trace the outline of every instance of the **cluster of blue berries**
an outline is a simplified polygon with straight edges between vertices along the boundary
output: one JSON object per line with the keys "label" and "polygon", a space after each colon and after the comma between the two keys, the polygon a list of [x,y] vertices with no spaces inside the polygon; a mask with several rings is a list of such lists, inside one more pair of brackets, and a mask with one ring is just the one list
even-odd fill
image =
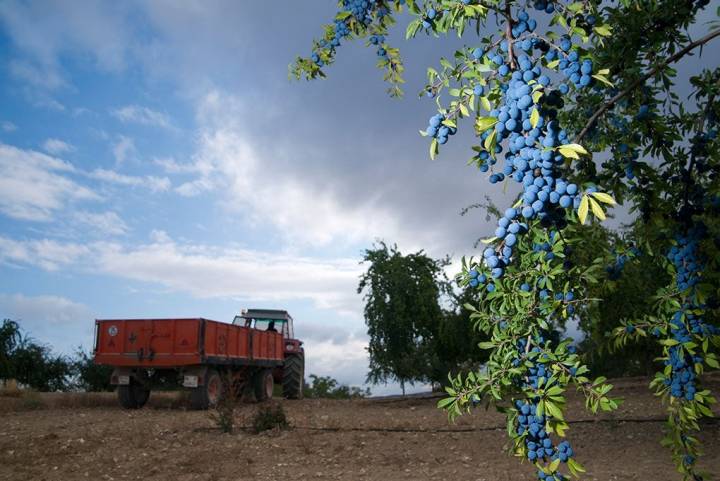
{"label": "cluster of blue berries", "polygon": [[639,151],[636,149],[632,149],[625,143],[621,143],[614,149],[615,158],[619,160],[621,168],[625,168],[623,173],[628,180],[633,180],[635,177],[635,171],[634,169],[637,163],[637,159],[639,158]]}
{"label": "cluster of blue berries", "polygon": [[[543,74],[541,65],[531,52],[534,48],[545,52],[568,51],[572,46],[571,38],[563,37],[557,50],[550,49],[546,42],[537,38],[528,38],[514,42],[516,67],[514,71],[506,60],[509,47],[506,41],[501,42],[496,52],[487,52],[477,48],[472,54],[477,60],[486,55],[495,66],[497,75],[505,79],[499,86],[504,95],[501,105],[489,113],[497,121],[493,128],[481,133],[483,143],[491,134],[497,136],[492,152],[481,151],[477,156],[481,171],[487,171],[496,162],[495,157],[507,147],[502,172],[493,172],[489,179],[491,183],[501,182],[509,177],[523,185],[522,204],[518,209],[508,209],[499,221],[495,235],[501,242],[497,250],[486,249],[484,257],[494,279],[502,276],[511,259],[518,236],[528,231],[527,221],[538,218],[545,227],[555,226],[560,229],[566,225],[565,209],[580,207],[581,195],[578,186],[559,177],[558,168],[566,159],[553,149],[569,142],[567,132],[562,129],[557,119],[558,109],[563,106],[562,96],[569,91],[565,83],[556,89],[551,88],[550,76]],[[575,50],[561,60],[561,67],[565,62],[568,76],[578,87],[587,87],[590,83],[582,78],[592,73],[592,63],[588,60],[580,61]],[[513,28],[515,37],[534,29],[537,25],[523,10],[518,16],[518,21]],[[427,134],[438,136],[442,133],[432,125],[439,121],[436,115],[431,121]],[[485,87],[479,85],[479,94],[485,94]],[[595,192],[595,188],[590,186],[585,193]],[[539,99],[535,93],[542,89],[542,95]]]}
{"label": "cluster of blue berries", "polygon": [[[524,436],[524,440],[528,459],[532,462],[551,462],[557,459],[565,463],[575,455],[568,441],[564,441],[555,446],[545,428],[547,419],[545,415],[538,415],[537,410],[538,400],[516,400],[515,405],[518,412],[516,431],[517,435]],[[540,379],[548,379],[550,374],[542,363],[531,362],[532,366],[528,368],[527,374],[521,384],[525,387],[538,388]],[[527,339],[520,339],[518,343],[518,356],[512,363],[517,367],[523,361],[528,362],[527,349]],[[558,472],[549,475],[541,469],[537,472],[540,480],[555,481],[566,480],[564,476]],[[538,354],[541,350],[537,345],[528,351]],[[544,340],[543,336],[538,336],[535,340],[539,346]]]}
{"label": "cluster of blue berries", "polygon": [[[328,49],[332,51],[337,47],[341,45],[341,41],[351,35],[350,22],[350,18],[366,27],[370,26],[373,22],[375,18],[381,19],[390,13],[385,0],[343,0],[342,5],[342,10],[350,13],[351,17],[340,19],[336,19],[334,23],[334,36],[329,40],[323,39],[318,42],[318,46],[320,50]],[[370,43],[374,45],[378,45],[377,55],[382,58],[387,58],[387,52],[384,46],[385,39],[383,35],[374,35],[370,37]],[[321,68],[324,64],[320,52],[312,52],[311,58],[314,63]],[[398,3],[402,4],[405,0],[400,0]]]}
{"label": "cluster of blue berries", "polygon": [[676,236],[677,245],[672,247],[668,254],[668,258],[673,262],[676,272],[676,286],[679,290],[687,293],[687,302],[683,303],[683,308],[675,313],[670,323],[672,338],[680,343],[672,346],[668,349],[669,355],[664,364],[671,366],[671,376],[665,380],[665,384],[669,387],[671,396],[689,401],[694,400],[697,391],[696,382],[695,365],[703,363],[703,358],[698,355],[692,355],[683,349],[682,344],[692,341],[694,335],[702,338],[720,334],[720,329],[704,322],[703,318],[693,313],[694,309],[702,309],[703,305],[697,305],[695,287],[700,280],[700,274],[704,264],[698,255],[699,242],[705,234],[705,229],[699,225],[689,229],[686,235]]}
{"label": "cluster of blue berries", "polygon": [[444,144],[448,141],[448,136],[453,135],[457,132],[457,128],[443,125],[443,121],[445,120],[445,116],[441,114],[437,114],[430,118],[428,126],[426,130],[426,134],[431,137],[436,138],[439,144]]}
{"label": "cluster of blue berries", "polygon": [[613,264],[605,268],[607,275],[610,280],[618,280],[621,276],[625,266],[626,262],[631,259],[640,255],[640,251],[637,247],[633,246],[628,251],[623,253],[619,253],[615,250],[615,260]]}
{"label": "cluster of blue berries", "polygon": [[535,9],[540,11],[544,11],[549,14],[555,13],[555,8],[554,4],[552,0],[533,0],[533,5]]}

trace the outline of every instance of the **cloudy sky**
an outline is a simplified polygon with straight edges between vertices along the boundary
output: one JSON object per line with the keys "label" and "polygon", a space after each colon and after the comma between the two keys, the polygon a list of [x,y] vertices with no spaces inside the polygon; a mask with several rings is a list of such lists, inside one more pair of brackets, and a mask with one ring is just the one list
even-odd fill
{"label": "cloudy sky", "polygon": [[243,307],[287,308],[295,317],[297,334],[306,342],[308,373],[331,375],[346,383],[363,383],[367,366],[362,301],[356,290],[363,250],[379,239],[397,243],[404,252],[423,248],[434,256],[472,254],[473,240],[493,230],[479,210],[461,218],[460,209],[489,195],[500,202],[515,194],[515,187],[492,186],[466,165],[472,136],[453,138],[438,160],[429,161],[426,142],[417,135],[434,111],[434,103],[418,96],[427,66],[462,43],[458,40],[404,42],[401,29],[391,38],[404,52],[408,83],[404,100],[388,99],[373,50],[358,44],[344,44],[327,81],[289,82],[288,65],[297,54],[308,54],[311,39],[335,13],[334,1],[284,2],[184,1],[71,2],[2,0],[0,8],[0,228],[0,315],[17,319],[32,336],[68,353],[77,345],[91,346],[94,318],[200,316],[228,322]]}

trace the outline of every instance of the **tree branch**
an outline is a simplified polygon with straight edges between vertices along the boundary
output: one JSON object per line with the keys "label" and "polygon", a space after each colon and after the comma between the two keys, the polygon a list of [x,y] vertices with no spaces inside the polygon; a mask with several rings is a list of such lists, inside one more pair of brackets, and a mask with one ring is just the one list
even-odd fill
{"label": "tree branch", "polygon": [[513,49],[513,44],[512,29],[513,21],[511,11],[511,0],[506,0],[505,7],[504,15],[506,19],[505,35],[508,45],[508,62],[511,69],[515,70],[515,61]]}
{"label": "tree branch", "polygon": [[702,45],[708,42],[714,38],[720,35],[720,28],[711,32],[704,37],[689,44],[685,47],[656,66],[647,73],[637,79],[621,92],[613,97],[592,115],[585,126],[575,139],[575,142],[579,142],[586,135],[597,119],[621,99],[623,98],[645,81],[670,64],[678,60],[697,47]]}

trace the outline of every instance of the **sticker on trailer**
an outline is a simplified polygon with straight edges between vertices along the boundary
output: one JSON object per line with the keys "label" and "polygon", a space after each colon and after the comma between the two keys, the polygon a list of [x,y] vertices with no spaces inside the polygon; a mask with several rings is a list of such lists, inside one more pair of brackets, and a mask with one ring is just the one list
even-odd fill
{"label": "sticker on trailer", "polygon": [[129,385],[130,383],[130,376],[126,375],[122,375],[118,376],[118,384],[121,385]]}
{"label": "sticker on trailer", "polygon": [[108,329],[107,333],[108,331],[109,336],[114,337],[118,334],[118,329],[116,325],[111,325]]}

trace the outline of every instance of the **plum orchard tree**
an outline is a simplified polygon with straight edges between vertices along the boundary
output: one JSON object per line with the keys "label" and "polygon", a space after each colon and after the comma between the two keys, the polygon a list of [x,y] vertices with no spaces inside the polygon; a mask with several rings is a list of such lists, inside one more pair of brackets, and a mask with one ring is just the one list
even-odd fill
{"label": "plum orchard tree", "polygon": [[[472,33],[471,44],[440,60],[440,69],[429,68],[425,95],[436,100],[438,110],[421,134],[430,138],[430,155],[433,159],[466,119],[471,119],[478,142],[471,162],[493,182],[516,182],[522,187],[516,203],[505,210],[480,259],[465,259],[459,283],[478,290],[481,299],[471,308],[477,328],[492,337],[480,346],[491,351],[485,373],[453,377],[448,397],[439,403],[453,417],[485,399],[506,414],[513,453],[532,462],[540,480],[559,480],[584,471],[566,437],[567,429],[564,392],[573,385],[585,395],[589,410],[613,410],[619,403],[608,395],[612,388],[603,377],[591,380],[569,340],[555,340],[552,330],[567,317],[591,318],[595,300],[587,294],[610,275],[602,258],[571,262],[588,218],[606,219],[605,208],[614,204],[616,198],[636,210],[648,229],[636,229],[638,250],[652,256],[674,279],[673,284],[658,291],[653,313],[638,313],[617,332],[619,344],[652,333],[662,342],[665,367],[652,384],[667,398],[670,413],[667,443],[672,446],[675,461],[685,479],[702,479],[695,466],[699,447],[690,432],[697,429],[700,416],[710,416],[711,394],[698,385],[703,366],[718,367],[710,346],[718,344],[717,330],[712,325],[716,263],[711,238],[717,231],[717,72],[707,72],[694,79],[696,107],[682,106],[673,90],[673,63],[720,35],[715,24],[706,36],[691,42],[685,32],[709,0],[662,1],[450,0],[342,0],[338,15],[314,44],[310,58],[298,58],[290,73],[299,78],[321,78],[346,39],[365,38],[375,49],[393,95],[400,95],[403,69],[398,50],[389,46],[386,38],[397,14],[405,10],[415,17],[407,27],[406,36]],[[612,159],[599,163],[590,152],[604,158],[609,150]],[[653,159],[641,163],[640,153]]]}
{"label": "plum orchard tree", "polygon": [[421,251],[404,255],[394,246],[389,247],[383,241],[364,252],[363,263],[368,265],[366,272],[360,277],[358,289],[365,302],[364,315],[368,331],[369,372],[366,380],[376,384],[393,380],[399,382],[404,392],[406,384],[415,382],[447,384],[449,372],[457,373],[474,369],[487,359],[486,351],[478,349],[478,343],[488,338],[475,330],[469,320],[470,313],[464,306],[478,297],[474,289],[464,289],[455,293],[443,269],[449,264],[449,259],[433,259]]}

